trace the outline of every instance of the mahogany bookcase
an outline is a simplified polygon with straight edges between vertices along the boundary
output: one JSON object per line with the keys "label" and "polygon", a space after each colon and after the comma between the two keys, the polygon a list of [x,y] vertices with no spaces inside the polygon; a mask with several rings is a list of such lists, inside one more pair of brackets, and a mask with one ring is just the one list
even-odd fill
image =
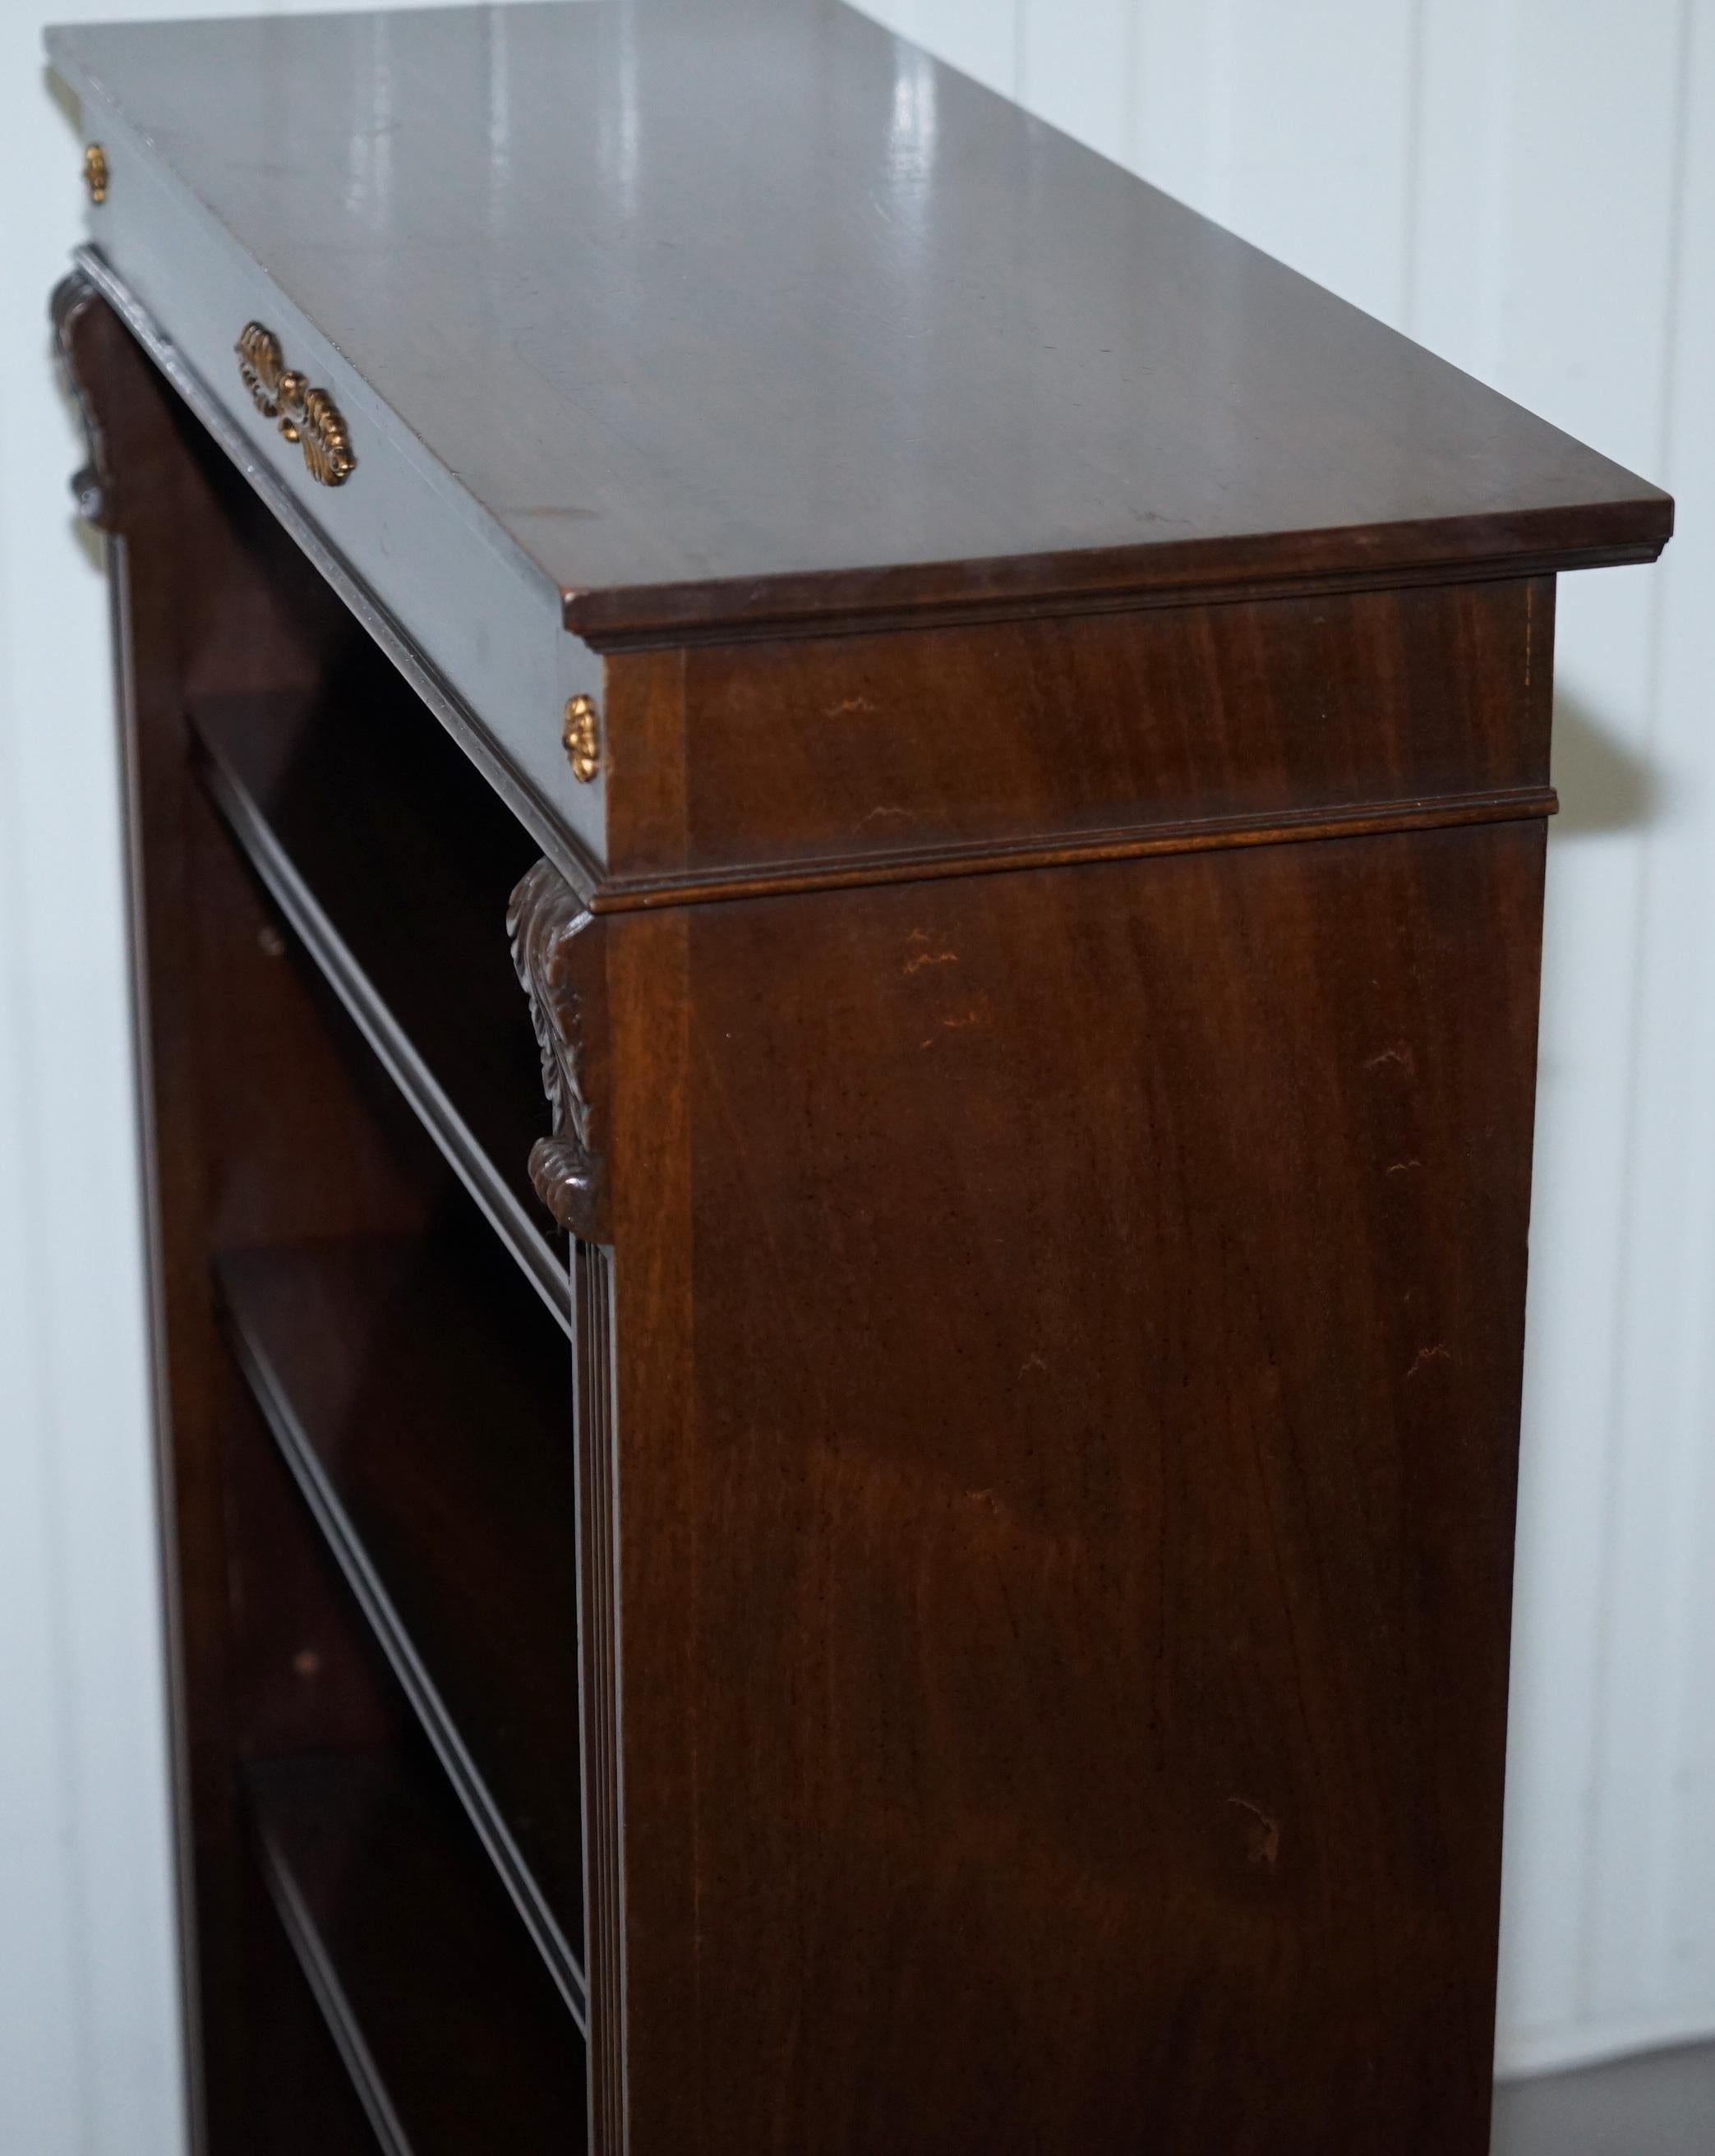
{"label": "mahogany bookcase", "polygon": [[1481,2156],[1487,2145],[1556,577],[1657,554],[1666,497],[1146,186],[829,0],[589,0],[583,5],[60,30],[49,53],[82,103],[91,227],[54,313],[91,442],[79,497],[110,545],[120,642],[197,2129],[207,2151],[727,2156]]}

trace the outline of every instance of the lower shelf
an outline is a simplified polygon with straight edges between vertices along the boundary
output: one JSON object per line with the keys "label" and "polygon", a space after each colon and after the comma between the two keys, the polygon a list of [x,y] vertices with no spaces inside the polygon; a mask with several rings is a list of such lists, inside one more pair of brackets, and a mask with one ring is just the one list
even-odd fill
{"label": "lower shelf", "polygon": [[246,1789],[260,1861],[277,1912],[383,2148],[398,2156],[575,2156],[588,2146],[583,2044],[547,1972],[521,1933],[514,1911],[425,1760],[420,1779],[404,1762],[387,1757],[324,1754],[256,1763],[247,1769]]}
{"label": "lower shelf", "polygon": [[336,1239],[223,1253],[215,1265],[219,1308],[238,1361],[282,1456],[574,2014],[585,2014],[573,1466],[564,1339],[518,1290],[503,1257],[466,1209],[414,1237]]}
{"label": "lower shelf", "polygon": [[375,2156],[375,2137],[328,2027],[286,1938],[267,1905],[259,1875],[248,1864],[244,1872],[249,2048],[244,2156]]}

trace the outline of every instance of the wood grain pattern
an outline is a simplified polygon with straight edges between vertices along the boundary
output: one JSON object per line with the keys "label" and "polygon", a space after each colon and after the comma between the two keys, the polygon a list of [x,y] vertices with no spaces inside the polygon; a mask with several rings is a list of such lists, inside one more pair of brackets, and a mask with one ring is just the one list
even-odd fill
{"label": "wood grain pattern", "polygon": [[[639,2150],[1134,2149],[1314,2150],[1480,2151],[1487,2108],[1543,835],[1513,826],[721,907],[613,924],[616,1096],[684,1104],[615,1132],[630,2146]],[[649,1001],[660,977],[685,985],[676,1029]]]}
{"label": "wood grain pattern", "polygon": [[[581,920],[574,894],[542,878],[539,989],[561,1042],[600,1055],[615,1265],[581,1246],[578,1412],[593,2113],[598,2146],[655,2149],[1125,2147],[1139,2117],[1232,2148],[1476,2150],[1485,2116],[1540,831],[1507,826],[1249,849]],[[187,962],[204,1000],[206,1238],[264,1243],[420,1229],[435,1185],[375,1140],[382,1111],[265,936],[268,917],[193,788],[181,812],[199,928]],[[1418,723],[1363,730],[1356,698],[1326,739],[1406,769],[1420,755],[1470,786],[1539,775],[1544,698],[1526,592],[1466,598],[1467,630]],[[1284,631],[1228,735],[1180,734],[1206,776],[1278,800],[1292,723],[1342,711],[1327,648]],[[171,450],[199,480],[210,546],[235,547],[232,609],[192,608],[184,665],[203,696],[267,670],[268,552],[188,436]],[[1139,711],[1092,659],[1102,723]],[[280,637],[280,675],[316,667],[316,639]],[[675,670],[660,667],[648,708],[670,716]],[[1302,665],[1300,693],[1266,701],[1286,664]],[[1379,635],[1384,683],[1410,672]]]}
{"label": "wood grain pattern", "polygon": [[1061,619],[619,657],[609,664],[608,868],[588,902],[600,912],[631,904],[1261,842],[1323,829],[1399,828],[1547,813],[1553,613],[1553,580],[1538,579],[1137,612],[1076,622]]}
{"label": "wood grain pattern", "polygon": [[1173,202],[828,0],[641,0],[637,4],[204,23],[59,30],[53,61],[166,177],[217,277],[234,243],[326,337],[377,422],[424,444],[485,527],[563,592],[567,626],[597,646],[892,617],[1003,613],[1250,584],[1649,558],[1671,528],[1666,497]]}

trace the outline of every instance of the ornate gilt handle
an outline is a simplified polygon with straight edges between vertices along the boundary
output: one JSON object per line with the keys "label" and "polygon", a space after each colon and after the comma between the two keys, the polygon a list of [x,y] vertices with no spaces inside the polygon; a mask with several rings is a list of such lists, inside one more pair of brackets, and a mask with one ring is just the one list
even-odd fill
{"label": "ornate gilt handle", "polygon": [[244,326],[236,346],[240,376],[257,410],[266,418],[277,420],[281,434],[288,440],[300,443],[309,475],[318,483],[332,487],[344,484],[357,466],[342,415],[326,390],[311,386],[303,374],[286,368],[277,336],[254,320]]}

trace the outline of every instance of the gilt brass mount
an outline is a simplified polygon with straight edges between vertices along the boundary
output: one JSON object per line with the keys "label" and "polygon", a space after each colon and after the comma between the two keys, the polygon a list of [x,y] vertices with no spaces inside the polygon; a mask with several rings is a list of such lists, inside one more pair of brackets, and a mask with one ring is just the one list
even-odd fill
{"label": "gilt brass mount", "polygon": [[104,148],[100,143],[91,142],[86,146],[84,154],[84,177],[90,201],[98,206],[106,201],[108,188],[109,169]]}
{"label": "gilt brass mount", "polygon": [[257,321],[245,325],[236,346],[240,376],[256,409],[264,418],[276,420],[284,439],[300,444],[311,479],[327,486],[341,486],[357,467],[343,417],[325,389],[311,386],[303,373],[286,368],[278,338]]}
{"label": "gilt brass mount", "polygon": [[597,777],[600,766],[597,706],[593,697],[582,694],[571,696],[565,706],[562,742],[575,778],[581,783],[588,783]]}

